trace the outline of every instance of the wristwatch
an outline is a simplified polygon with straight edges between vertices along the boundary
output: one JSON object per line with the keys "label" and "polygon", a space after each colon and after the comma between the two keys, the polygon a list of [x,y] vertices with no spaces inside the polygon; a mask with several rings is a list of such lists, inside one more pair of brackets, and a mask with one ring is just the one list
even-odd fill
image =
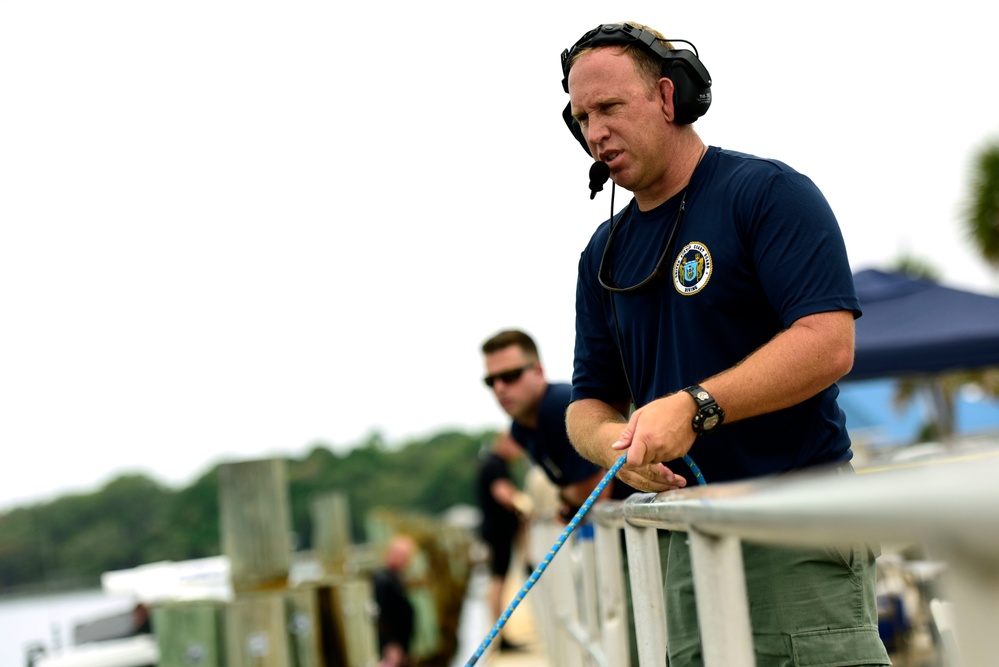
{"label": "wristwatch", "polygon": [[699,409],[692,420],[692,429],[699,435],[711,432],[723,423],[725,415],[722,409],[708,392],[699,385],[693,385],[683,390],[694,398]]}

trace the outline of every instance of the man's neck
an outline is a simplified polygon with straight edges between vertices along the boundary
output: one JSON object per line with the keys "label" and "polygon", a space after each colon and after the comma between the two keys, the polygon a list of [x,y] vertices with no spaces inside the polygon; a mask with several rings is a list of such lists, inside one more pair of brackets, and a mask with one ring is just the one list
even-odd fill
{"label": "man's neck", "polygon": [[543,386],[542,390],[538,396],[537,401],[530,413],[517,420],[522,425],[532,430],[536,430],[538,425],[538,420],[540,412],[541,403],[548,388],[548,383],[546,382]]}
{"label": "man's neck", "polygon": [[666,171],[663,176],[661,187],[635,193],[635,200],[640,210],[645,211],[653,209],[681,192],[688,184],[696,168],[708,148],[696,134],[691,133],[674,151]]}

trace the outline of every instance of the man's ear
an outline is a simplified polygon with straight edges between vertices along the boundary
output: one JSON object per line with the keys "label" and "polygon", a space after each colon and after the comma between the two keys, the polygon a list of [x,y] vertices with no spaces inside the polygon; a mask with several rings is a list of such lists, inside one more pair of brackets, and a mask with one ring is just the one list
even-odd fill
{"label": "man's ear", "polygon": [[664,116],[668,123],[675,121],[674,96],[674,85],[671,79],[664,77],[659,79],[658,84],[658,90]]}

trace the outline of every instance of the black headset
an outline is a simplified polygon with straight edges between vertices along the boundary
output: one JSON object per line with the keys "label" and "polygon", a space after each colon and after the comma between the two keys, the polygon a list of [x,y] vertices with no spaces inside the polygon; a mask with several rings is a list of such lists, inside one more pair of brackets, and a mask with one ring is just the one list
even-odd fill
{"label": "black headset", "polygon": [[[561,55],[563,77],[562,84],[564,91],[568,93],[568,77],[575,55],[581,50],[593,47],[615,45],[637,45],[662,60],[662,77],[671,79],[674,85],[673,98],[675,121],[680,124],[690,124],[706,113],[711,103],[711,77],[699,59],[696,48],[690,41],[680,39],[663,40],[650,31],[627,24],[604,24],[585,33],[571,49],[564,50]],[[569,129],[589,156],[590,151],[578,122],[571,116],[571,103],[564,108],[563,119]],[[662,42],[681,42],[689,45],[693,50],[667,48]]]}

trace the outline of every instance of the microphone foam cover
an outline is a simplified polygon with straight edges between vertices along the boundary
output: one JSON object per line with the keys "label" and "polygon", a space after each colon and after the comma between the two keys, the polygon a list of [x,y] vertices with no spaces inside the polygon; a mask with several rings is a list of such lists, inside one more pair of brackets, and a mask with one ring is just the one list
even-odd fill
{"label": "microphone foam cover", "polygon": [[610,169],[608,165],[601,161],[596,161],[591,166],[589,170],[589,175],[591,187],[596,184],[598,191],[610,177]]}
{"label": "microphone foam cover", "polygon": [[589,172],[590,183],[589,187],[591,191],[590,199],[593,200],[597,192],[602,191],[604,183],[610,178],[610,169],[608,165],[601,161],[596,161],[591,166]]}

